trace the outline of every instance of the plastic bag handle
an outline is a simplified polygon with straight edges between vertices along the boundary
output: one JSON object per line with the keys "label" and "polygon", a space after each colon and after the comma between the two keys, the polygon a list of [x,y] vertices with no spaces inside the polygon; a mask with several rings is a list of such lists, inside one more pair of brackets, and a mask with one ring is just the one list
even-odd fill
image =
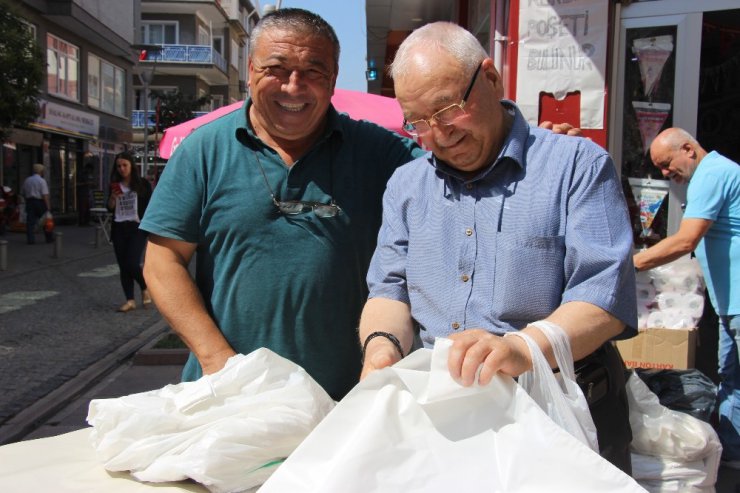
{"label": "plastic bag handle", "polygon": [[550,343],[552,348],[557,366],[562,375],[567,378],[574,381],[576,380],[573,357],[569,340],[564,330],[559,326],[546,320],[539,320],[529,324],[536,327],[543,333]]}
{"label": "plastic bag handle", "polygon": [[526,389],[531,389],[535,382],[536,378],[540,379],[539,384],[546,388],[560,387],[559,383],[555,377],[549,364],[540,348],[534,340],[526,333],[517,331],[505,333],[504,337],[515,336],[523,339],[526,343],[530,351],[532,363],[532,370],[524,373],[519,376],[519,384]]}

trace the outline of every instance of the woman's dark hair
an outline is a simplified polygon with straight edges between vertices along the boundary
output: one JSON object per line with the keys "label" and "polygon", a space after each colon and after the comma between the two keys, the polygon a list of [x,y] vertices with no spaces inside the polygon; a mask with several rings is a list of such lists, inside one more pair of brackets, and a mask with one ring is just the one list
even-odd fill
{"label": "woman's dark hair", "polygon": [[117,162],[119,159],[128,160],[131,166],[130,188],[138,194],[141,195],[146,194],[147,190],[144,184],[144,181],[139,174],[135,159],[132,153],[125,151],[115,155],[114,164],[111,171],[110,182],[119,182],[124,180],[118,171]]}

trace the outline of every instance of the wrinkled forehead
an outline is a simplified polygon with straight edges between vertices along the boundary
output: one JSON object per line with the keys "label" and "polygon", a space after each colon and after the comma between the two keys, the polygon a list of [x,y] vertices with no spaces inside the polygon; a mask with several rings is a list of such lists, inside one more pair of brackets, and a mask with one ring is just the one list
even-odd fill
{"label": "wrinkled forehead", "polygon": [[311,66],[321,66],[329,70],[335,70],[335,48],[330,40],[311,32],[302,30],[291,30],[277,28],[264,31],[257,41],[251,57],[262,63],[273,61]]}

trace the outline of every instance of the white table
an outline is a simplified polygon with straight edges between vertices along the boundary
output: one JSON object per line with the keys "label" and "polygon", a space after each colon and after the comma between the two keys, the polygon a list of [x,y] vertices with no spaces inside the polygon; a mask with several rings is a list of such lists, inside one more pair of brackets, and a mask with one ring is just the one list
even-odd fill
{"label": "white table", "polygon": [[77,431],[53,437],[15,443],[0,447],[0,491],[7,493],[41,492],[72,493],[104,492],[111,493],[209,493],[204,486],[188,481],[164,483],[144,483],[137,481],[127,472],[107,472],[96,458],[94,449],[90,441],[90,427]]}
{"label": "white table", "polygon": [[90,208],[89,212],[96,220],[103,231],[107,241],[110,245],[111,242],[110,233],[110,224],[112,215],[106,208],[102,207],[96,207],[94,208]]}

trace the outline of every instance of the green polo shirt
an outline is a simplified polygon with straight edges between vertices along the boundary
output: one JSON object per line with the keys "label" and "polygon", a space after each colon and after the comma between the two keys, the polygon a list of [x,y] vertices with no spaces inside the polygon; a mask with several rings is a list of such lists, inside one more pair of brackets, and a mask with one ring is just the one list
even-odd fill
{"label": "green polo shirt", "polygon": [[[256,137],[246,118],[250,100],[241,109],[198,128],[180,145],[168,163],[155,190],[140,228],[158,235],[197,244],[196,263],[196,282],[209,312],[235,351],[245,354],[264,346],[304,367],[335,400],[344,396],[358,380],[362,360],[357,335],[359,316],[367,297],[366,274],[381,222],[382,196],[388,179],[397,167],[424,153],[416,144],[369,122],[355,121],[330,107],[327,130],[311,150],[288,168],[276,152]],[[311,212],[290,216],[281,214],[273,203],[265,179],[278,199],[328,203],[332,200],[342,209],[337,217],[321,218]],[[183,381],[201,377],[201,368],[192,353],[183,371]]]}

